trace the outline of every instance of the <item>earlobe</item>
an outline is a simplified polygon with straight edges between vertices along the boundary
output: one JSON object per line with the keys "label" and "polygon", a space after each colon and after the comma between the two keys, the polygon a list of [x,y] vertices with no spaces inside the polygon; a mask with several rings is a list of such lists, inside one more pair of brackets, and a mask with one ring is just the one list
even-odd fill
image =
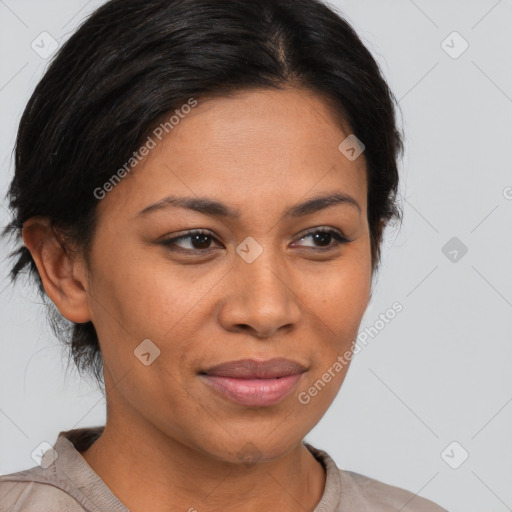
{"label": "earlobe", "polygon": [[33,217],[24,223],[22,233],[24,243],[29,250],[36,265],[46,293],[64,317],[75,323],[83,323],[91,320],[87,297],[87,280],[81,260],[76,253],[68,251],[65,247],[47,218],[41,217]]}

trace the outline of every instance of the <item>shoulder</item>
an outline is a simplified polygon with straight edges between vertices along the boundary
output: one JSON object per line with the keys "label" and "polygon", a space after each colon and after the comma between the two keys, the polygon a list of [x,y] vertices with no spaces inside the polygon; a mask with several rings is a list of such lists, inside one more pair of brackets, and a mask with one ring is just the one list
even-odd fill
{"label": "shoulder", "polygon": [[322,464],[326,470],[326,481],[324,494],[317,508],[319,512],[327,509],[339,512],[358,512],[362,510],[366,512],[448,512],[435,503],[406,490],[392,486],[355,472],[340,469],[328,453],[307,443],[307,447]]}
{"label": "shoulder", "polygon": [[355,505],[358,501],[381,512],[393,512],[401,510],[409,512],[447,512],[446,510],[430,500],[418,496],[418,495],[404,489],[389,485],[382,482],[354,472],[343,470],[339,470],[342,484],[342,489],[345,488],[353,501]]}
{"label": "shoulder", "polygon": [[41,467],[37,466],[26,470],[0,476],[0,512],[55,512],[56,510],[70,512],[83,512],[84,508],[67,492],[65,483],[61,482],[51,474],[45,474]]}

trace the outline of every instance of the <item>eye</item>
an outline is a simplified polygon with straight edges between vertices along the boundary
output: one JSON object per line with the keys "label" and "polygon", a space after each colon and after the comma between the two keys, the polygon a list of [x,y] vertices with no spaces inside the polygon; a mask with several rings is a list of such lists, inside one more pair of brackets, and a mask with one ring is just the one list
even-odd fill
{"label": "eye", "polygon": [[[211,242],[216,242],[216,238],[211,233],[201,230],[194,230],[175,237],[158,242],[170,250],[196,254],[207,253],[215,249]],[[346,243],[350,242],[339,230],[332,228],[314,228],[302,235],[299,240],[302,241],[310,239],[313,245],[302,245],[309,249],[324,251],[332,249]]]}
{"label": "eye", "polygon": [[200,230],[194,230],[173,238],[161,241],[160,244],[172,250],[181,250],[187,252],[208,252],[212,249],[211,242],[215,240],[214,236],[208,232]]}
{"label": "eye", "polygon": [[323,250],[328,250],[350,242],[339,230],[332,228],[314,228],[300,237],[301,241],[309,239],[315,244],[319,244],[317,246],[313,245],[305,246],[309,248]]}

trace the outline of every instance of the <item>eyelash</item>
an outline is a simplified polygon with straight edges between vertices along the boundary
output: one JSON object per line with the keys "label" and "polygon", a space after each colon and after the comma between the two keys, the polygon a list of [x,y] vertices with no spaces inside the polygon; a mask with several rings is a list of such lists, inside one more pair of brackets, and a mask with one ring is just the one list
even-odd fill
{"label": "eyelash", "polygon": [[[212,234],[206,231],[200,230],[193,230],[174,238],[164,240],[159,243],[172,251],[177,251],[192,254],[207,253],[213,250],[215,248],[197,249],[185,249],[178,246],[176,247],[176,242],[187,239],[191,239],[193,236],[200,235],[204,235],[216,240]],[[337,242],[324,247],[308,247],[306,248],[314,251],[326,252],[340,246],[351,242],[351,240],[347,239],[340,231],[333,228],[313,228],[302,235],[298,240],[301,240],[315,234],[320,233],[332,235]]]}

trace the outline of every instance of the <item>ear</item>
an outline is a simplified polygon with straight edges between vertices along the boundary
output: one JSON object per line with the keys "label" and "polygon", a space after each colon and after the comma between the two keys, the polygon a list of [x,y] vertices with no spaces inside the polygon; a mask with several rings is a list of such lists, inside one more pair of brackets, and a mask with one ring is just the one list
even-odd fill
{"label": "ear", "polygon": [[88,305],[87,295],[88,281],[84,262],[77,252],[67,250],[55,229],[52,228],[49,219],[37,216],[26,221],[23,226],[22,234],[25,245],[29,250],[35,262],[45,290],[48,296],[56,306],[62,315],[69,320],[76,323],[82,323],[92,320]]}

